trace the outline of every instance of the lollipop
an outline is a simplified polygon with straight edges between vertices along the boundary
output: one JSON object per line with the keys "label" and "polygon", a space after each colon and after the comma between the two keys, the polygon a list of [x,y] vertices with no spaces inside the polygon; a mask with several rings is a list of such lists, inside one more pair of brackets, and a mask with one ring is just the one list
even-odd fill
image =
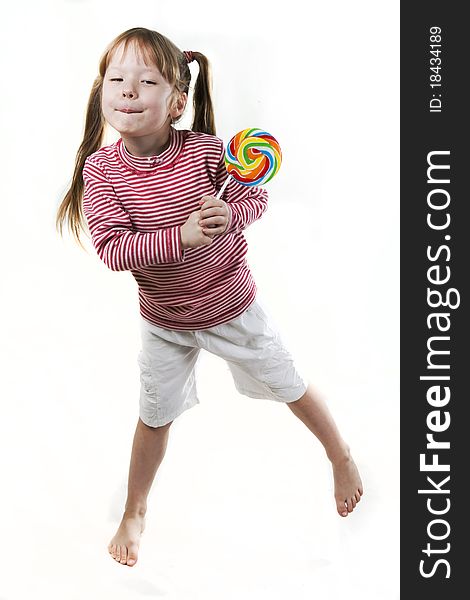
{"label": "lollipop", "polygon": [[282,159],[280,145],[274,137],[265,131],[254,128],[239,131],[230,141],[227,147],[225,157],[225,164],[228,174],[227,178],[216,197],[220,198],[231,176],[240,183],[247,186],[254,186],[263,185],[270,181],[279,170]]}

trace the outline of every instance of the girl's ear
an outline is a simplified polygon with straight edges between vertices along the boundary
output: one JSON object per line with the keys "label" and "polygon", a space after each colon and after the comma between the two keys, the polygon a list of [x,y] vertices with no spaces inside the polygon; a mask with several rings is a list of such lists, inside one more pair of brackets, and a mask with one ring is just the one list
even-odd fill
{"label": "girl's ear", "polygon": [[177,118],[183,113],[186,106],[187,100],[188,98],[187,93],[183,92],[178,95],[178,97],[173,102],[170,109],[170,114],[173,119]]}

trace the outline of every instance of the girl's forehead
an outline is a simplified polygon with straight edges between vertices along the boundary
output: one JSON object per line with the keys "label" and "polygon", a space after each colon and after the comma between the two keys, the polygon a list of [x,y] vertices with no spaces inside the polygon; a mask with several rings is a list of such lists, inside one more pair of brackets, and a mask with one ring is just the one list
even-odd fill
{"label": "girl's forehead", "polygon": [[131,42],[126,46],[122,43],[113,49],[110,53],[108,61],[108,68],[115,66],[119,66],[124,62],[136,64],[156,68],[155,62],[151,59],[149,50],[141,47],[135,42]]}

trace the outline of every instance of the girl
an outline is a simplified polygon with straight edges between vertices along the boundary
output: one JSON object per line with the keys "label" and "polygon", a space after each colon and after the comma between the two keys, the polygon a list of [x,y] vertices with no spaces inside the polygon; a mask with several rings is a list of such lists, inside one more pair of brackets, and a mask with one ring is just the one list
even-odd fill
{"label": "girl", "polygon": [[[121,524],[107,547],[114,560],[129,566],[136,564],[140,537],[145,525],[147,497],[166,448],[171,423],[181,413],[198,403],[194,367],[201,347],[226,359],[238,390],[247,396],[284,402],[321,442],[333,467],[336,507],[342,517],[353,511],[363,492],[361,480],[351,454],[324,402],[300,376],[273,323],[256,298],[256,286],[246,260],[247,244],[242,231],[263,214],[267,207],[267,192],[261,188],[245,187],[232,178],[220,200],[214,197],[226,178],[223,142],[215,134],[208,58],[198,52],[182,52],[162,34],[143,28],[132,28],[119,35],[104,51],[88,102],[84,138],[78,152],[71,186],[58,210],[57,223],[60,234],[65,220],[80,244],[80,229],[85,230],[83,212],[98,255],[112,271],[130,270],[138,284],[142,346],[138,356],[141,375],[140,408],[130,462],[127,499]],[[179,121],[186,107],[191,74],[187,63],[196,60],[200,68],[194,91],[194,116],[192,130],[178,130],[171,126]],[[117,142],[101,148],[106,122],[122,136]]]}

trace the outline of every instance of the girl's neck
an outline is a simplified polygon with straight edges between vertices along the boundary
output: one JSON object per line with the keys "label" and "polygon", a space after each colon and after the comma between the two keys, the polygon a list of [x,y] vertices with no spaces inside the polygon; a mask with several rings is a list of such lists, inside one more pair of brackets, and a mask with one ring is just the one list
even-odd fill
{"label": "girl's neck", "polygon": [[148,157],[158,155],[167,150],[171,142],[171,132],[169,129],[166,134],[160,135],[156,139],[154,135],[150,136],[132,137],[121,136],[126,149],[131,155],[138,157]]}

